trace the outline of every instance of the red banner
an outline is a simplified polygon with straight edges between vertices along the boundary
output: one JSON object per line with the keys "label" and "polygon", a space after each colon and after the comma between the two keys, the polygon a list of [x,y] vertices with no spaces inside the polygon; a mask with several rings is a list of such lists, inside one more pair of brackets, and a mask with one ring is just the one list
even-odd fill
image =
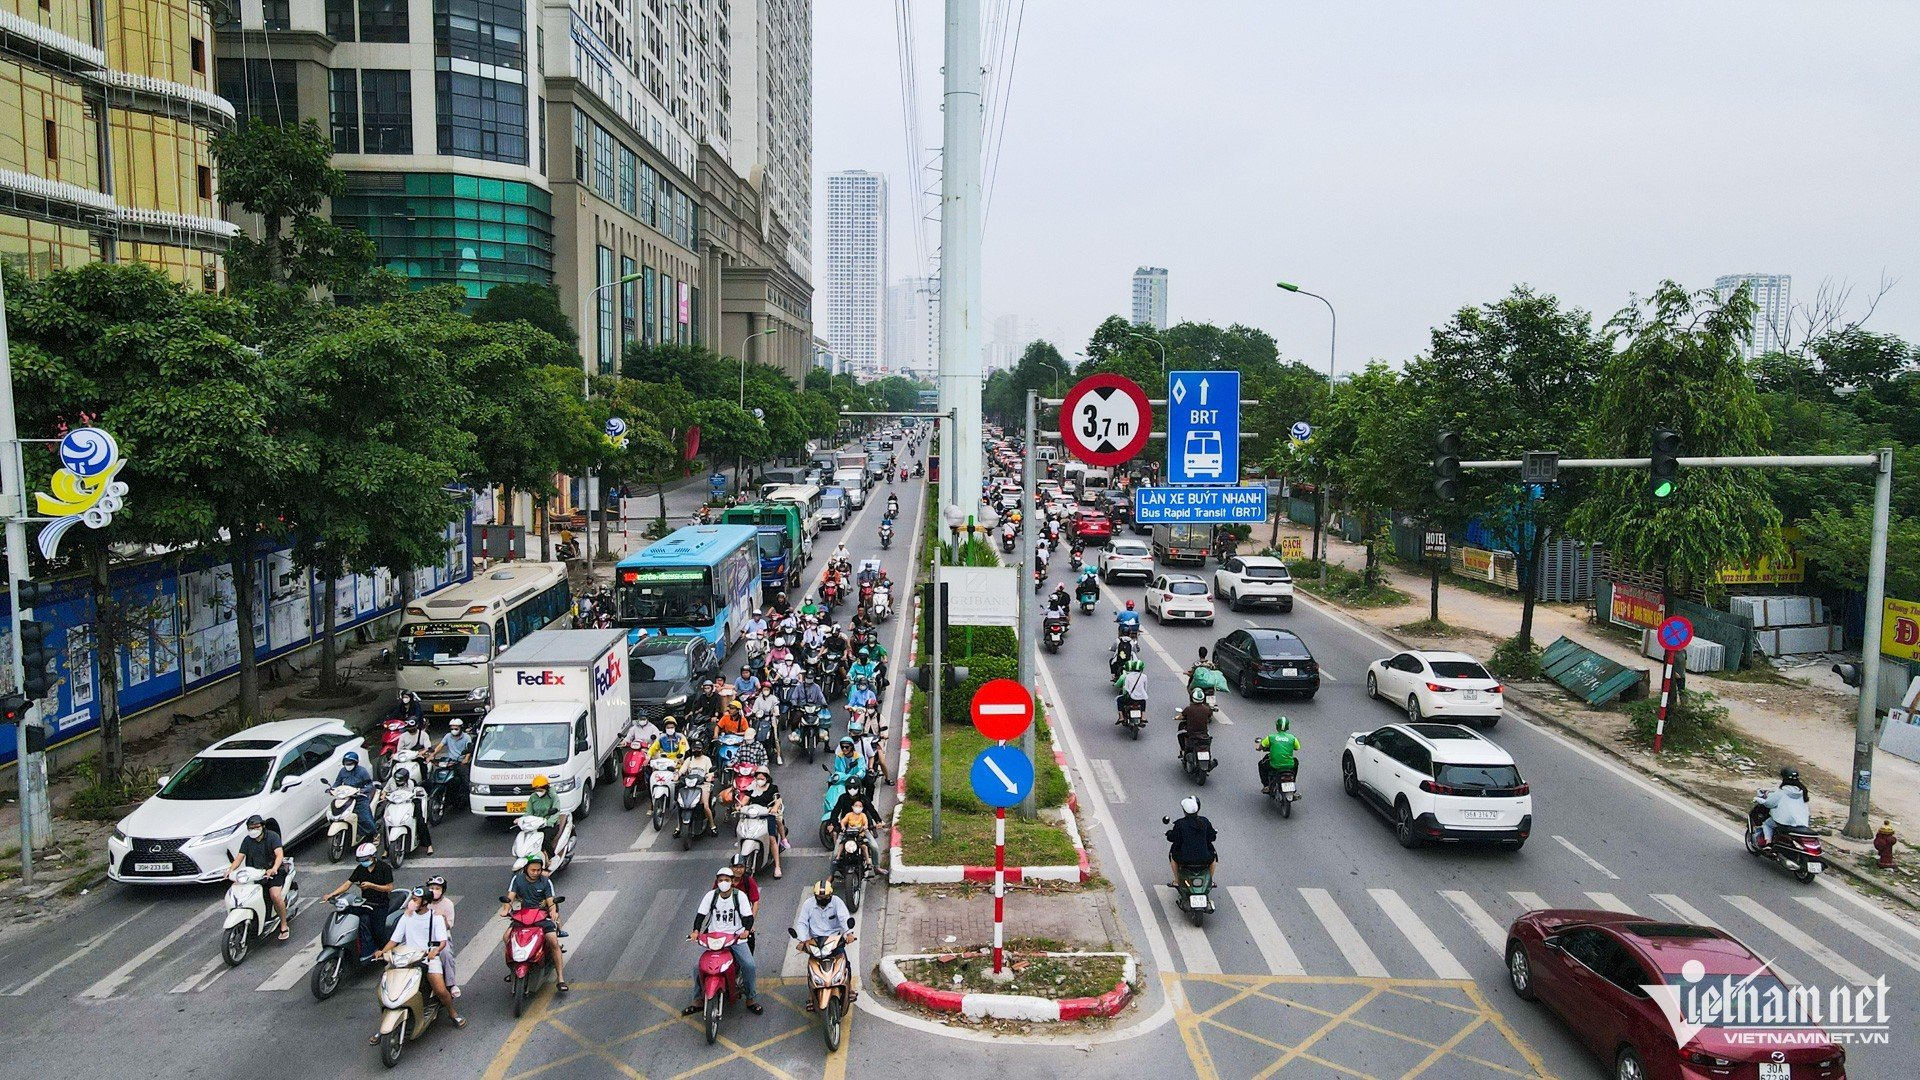
{"label": "red banner", "polygon": [[700,444],[700,425],[693,425],[688,428],[686,447],[684,455],[686,461],[691,461],[697,456]]}
{"label": "red banner", "polygon": [[1612,586],[1611,621],[1618,624],[1652,628],[1659,626],[1664,617],[1664,599],[1659,591],[1616,581]]}

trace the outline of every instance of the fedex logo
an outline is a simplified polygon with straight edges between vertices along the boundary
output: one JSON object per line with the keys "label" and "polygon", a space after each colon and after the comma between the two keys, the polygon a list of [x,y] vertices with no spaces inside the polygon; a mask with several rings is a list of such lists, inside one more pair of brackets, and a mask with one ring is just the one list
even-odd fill
{"label": "fedex logo", "polygon": [[554,686],[563,685],[566,677],[561,673],[547,670],[537,673],[519,671],[515,673],[516,684],[526,686]]}
{"label": "fedex logo", "polygon": [[621,654],[616,651],[609,654],[604,666],[595,668],[593,673],[595,696],[604,696],[619,680],[623,673]]}

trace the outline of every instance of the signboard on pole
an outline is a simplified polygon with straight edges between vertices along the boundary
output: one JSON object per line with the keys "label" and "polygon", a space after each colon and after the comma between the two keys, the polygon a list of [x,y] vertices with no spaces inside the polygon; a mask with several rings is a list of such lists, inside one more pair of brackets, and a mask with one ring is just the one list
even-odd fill
{"label": "signboard on pole", "polygon": [[1287,534],[1280,537],[1279,547],[1283,561],[1292,561],[1301,560],[1305,558],[1303,537],[1297,535]]}
{"label": "signboard on pole", "polygon": [[1611,621],[1617,624],[1649,628],[1659,627],[1665,617],[1664,598],[1659,591],[1623,582],[1615,582],[1612,586],[1612,598],[1610,608]]}
{"label": "signboard on pole", "polygon": [[974,694],[970,703],[970,710],[976,729],[985,737],[1000,743],[1019,737],[1033,721],[1034,701],[1027,689],[1015,680],[1002,678],[987,681]]}
{"label": "signboard on pole", "polygon": [[1267,521],[1268,493],[1264,486],[1193,486],[1189,487],[1146,487],[1135,490],[1134,520],[1141,524],[1249,524]]}
{"label": "signboard on pole", "polygon": [[1065,395],[1060,412],[1060,429],[1064,445],[1073,457],[1097,467],[1109,467],[1121,464],[1136,456],[1144,446],[1151,432],[1152,414],[1145,392],[1133,381],[1115,374],[1097,374],[1077,382]]}
{"label": "signboard on pole", "polygon": [[946,586],[946,602],[950,625],[1018,627],[1019,582],[1021,572],[1015,567],[968,567],[942,566],[939,571],[940,579]]}
{"label": "signboard on pole", "polygon": [[1168,374],[1167,411],[1167,483],[1175,485],[1238,483],[1240,373],[1236,370],[1212,371],[1175,371]]}
{"label": "signboard on pole", "polygon": [[976,757],[970,770],[970,782],[975,795],[986,805],[1002,809],[1019,804],[1033,787],[1035,775],[1033,763],[1021,749],[1013,746],[997,745],[981,751]]}

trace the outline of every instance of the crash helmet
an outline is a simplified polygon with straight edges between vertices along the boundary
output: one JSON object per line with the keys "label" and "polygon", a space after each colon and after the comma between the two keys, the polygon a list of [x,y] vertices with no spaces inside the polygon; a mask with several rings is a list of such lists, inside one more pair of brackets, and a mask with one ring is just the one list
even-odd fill
{"label": "crash helmet", "polygon": [[353,766],[358,764],[359,760],[359,756],[357,752],[348,751],[342,758],[343,765],[348,766]]}
{"label": "crash helmet", "polygon": [[449,726],[450,732],[458,732],[464,728],[464,723],[462,719],[455,717],[450,721]]}
{"label": "crash helmet", "polygon": [[834,891],[830,881],[823,879],[815,882],[812,887],[812,895],[817,902],[824,905],[832,899]]}
{"label": "crash helmet", "polygon": [[1144,671],[1144,662],[1136,657],[1125,662],[1125,670],[1131,672],[1140,672]]}
{"label": "crash helmet", "polygon": [[674,716],[667,715],[662,718],[661,723],[663,731],[671,733],[676,731],[678,722]]}
{"label": "crash helmet", "polygon": [[856,712],[848,718],[848,733],[850,737],[857,738],[864,734],[865,728],[864,722]]}
{"label": "crash helmet", "polygon": [[1206,699],[1206,692],[1204,688],[1195,686],[1190,691],[1190,698],[1193,703],[1203,703]]}
{"label": "crash helmet", "polygon": [[355,850],[356,859],[372,859],[378,854],[379,848],[374,841],[366,841],[357,846]]}
{"label": "crash helmet", "polygon": [[1202,804],[1197,796],[1189,795],[1182,799],[1181,804],[1181,808],[1184,813],[1188,815],[1199,815]]}
{"label": "crash helmet", "polygon": [[1290,719],[1284,715],[1276,717],[1275,724],[1275,731],[1278,733],[1284,733],[1289,731],[1290,727]]}
{"label": "crash helmet", "polygon": [[854,740],[850,737],[842,737],[838,743],[840,751],[851,753],[854,749],[855,745]]}
{"label": "crash helmet", "polygon": [[536,791],[548,787],[549,783],[548,777],[543,774],[535,776],[532,780],[531,787]]}
{"label": "crash helmet", "polygon": [[1130,599],[1125,602],[1125,609],[1129,611],[1135,610],[1135,602]]}
{"label": "crash helmet", "polygon": [[1790,766],[1780,768],[1780,779],[1782,784],[1790,784],[1798,786],[1802,784],[1801,776],[1798,770]]}

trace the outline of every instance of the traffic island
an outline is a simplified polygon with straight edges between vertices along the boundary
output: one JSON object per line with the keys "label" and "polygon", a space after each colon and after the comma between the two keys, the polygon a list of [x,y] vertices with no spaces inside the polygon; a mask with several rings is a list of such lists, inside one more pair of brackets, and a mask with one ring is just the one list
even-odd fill
{"label": "traffic island", "polygon": [[945,953],[884,956],[878,965],[882,980],[897,1000],[934,1012],[959,1014],[976,1021],[997,1020],[1037,1023],[1113,1018],[1133,1000],[1138,984],[1137,963],[1126,953],[1007,949],[1001,976],[994,976],[991,948],[973,948]]}

